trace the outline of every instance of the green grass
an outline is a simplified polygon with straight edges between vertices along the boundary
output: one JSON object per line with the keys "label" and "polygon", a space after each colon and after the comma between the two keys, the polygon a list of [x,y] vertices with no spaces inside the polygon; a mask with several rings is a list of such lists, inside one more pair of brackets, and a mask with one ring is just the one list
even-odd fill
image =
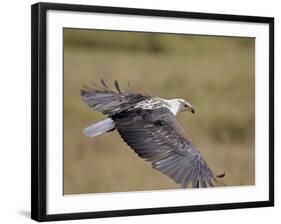
{"label": "green grass", "polygon": [[65,29],[64,34],[64,175],[64,194],[145,190],[179,188],[177,184],[161,173],[151,168],[151,165],[140,158],[122,141],[117,132],[107,134],[94,138],[88,138],[81,133],[86,126],[105,118],[101,114],[88,108],[81,100],[79,91],[83,84],[90,85],[91,81],[97,81],[101,78],[112,83],[114,79],[118,79],[124,88],[129,80],[132,90],[166,98],[183,98],[192,103],[196,110],[196,115],[184,113],[177,118],[192,140],[200,149],[205,158],[215,173],[227,172],[223,182],[230,186],[255,184],[254,166],[255,149],[254,142],[255,122],[254,55],[255,47],[253,38],[212,37],[204,36],[151,34],[137,33],[81,30]]}

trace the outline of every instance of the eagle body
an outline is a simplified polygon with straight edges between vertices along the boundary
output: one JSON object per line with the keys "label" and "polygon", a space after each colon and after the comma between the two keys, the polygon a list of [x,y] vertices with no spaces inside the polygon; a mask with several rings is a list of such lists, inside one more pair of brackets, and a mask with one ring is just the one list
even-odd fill
{"label": "eagle body", "polygon": [[81,90],[81,96],[83,101],[91,108],[108,116],[108,118],[85,128],[84,133],[88,136],[93,137],[110,131],[117,130],[122,138],[135,152],[140,157],[147,161],[151,162],[153,168],[163,173],[185,188],[191,183],[193,187],[204,187],[213,186],[213,181],[216,181],[216,177],[203,158],[199,150],[190,140],[186,135],[184,130],[176,120],[176,115],[181,112],[188,111],[194,113],[194,108],[186,101],[182,99],[174,99],[168,100],[139,93],[121,92],[118,81],[115,81],[115,86],[117,91],[110,90],[104,81],[101,79],[102,87],[95,89],[87,87]]}

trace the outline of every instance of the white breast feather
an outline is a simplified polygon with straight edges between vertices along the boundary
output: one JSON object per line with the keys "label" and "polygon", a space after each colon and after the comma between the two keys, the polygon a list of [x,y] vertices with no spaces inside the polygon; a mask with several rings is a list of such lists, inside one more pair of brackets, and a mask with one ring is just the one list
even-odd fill
{"label": "white breast feather", "polygon": [[180,105],[181,105],[178,99],[173,99],[169,100],[161,99],[163,100],[169,105],[168,109],[170,109],[170,110],[173,114],[175,116],[179,113]]}

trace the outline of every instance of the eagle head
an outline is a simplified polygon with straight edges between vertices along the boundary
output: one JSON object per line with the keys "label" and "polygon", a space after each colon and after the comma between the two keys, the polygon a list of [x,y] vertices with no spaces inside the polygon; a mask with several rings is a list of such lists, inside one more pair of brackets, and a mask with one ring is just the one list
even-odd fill
{"label": "eagle head", "polygon": [[178,99],[178,100],[180,104],[180,112],[190,112],[194,114],[195,113],[195,109],[194,108],[190,103],[183,99]]}
{"label": "eagle head", "polygon": [[183,99],[172,99],[168,100],[162,99],[168,106],[168,107],[173,114],[175,116],[181,112],[188,112],[195,113],[195,109],[193,107],[190,103]]}

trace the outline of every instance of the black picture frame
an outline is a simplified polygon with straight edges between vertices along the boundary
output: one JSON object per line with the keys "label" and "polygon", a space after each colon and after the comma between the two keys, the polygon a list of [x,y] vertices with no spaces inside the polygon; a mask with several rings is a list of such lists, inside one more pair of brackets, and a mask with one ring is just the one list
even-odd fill
{"label": "black picture frame", "polygon": [[[31,67],[32,87],[31,92],[32,100],[31,111],[32,142],[31,162],[31,173],[32,177],[31,182],[31,218],[37,221],[49,221],[108,217],[153,214],[170,213],[200,211],[244,208],[248,208],[274,206],[274,18],[268,17],[263,17],[219,14],[186,12],[180,11],[171,11],[144,9],[111,7],[65,4],[43,3],[32,4],[31,17],[31,39],[32,43],[31,48]],[[245,22],[263,23],[269,25],[269,123],[269,200],[265,201],[203,205],[153,208],[91,212],[60,214],[54,214],[50,215],[46,213],[46,138],[46,130],[47,126],[46,115],[46,37],[46,12],[49,10],[59,10],[81,12],[94,12],[129,15],[154,16],[181,18],[203,19],[208,20],[234,21]]]}

